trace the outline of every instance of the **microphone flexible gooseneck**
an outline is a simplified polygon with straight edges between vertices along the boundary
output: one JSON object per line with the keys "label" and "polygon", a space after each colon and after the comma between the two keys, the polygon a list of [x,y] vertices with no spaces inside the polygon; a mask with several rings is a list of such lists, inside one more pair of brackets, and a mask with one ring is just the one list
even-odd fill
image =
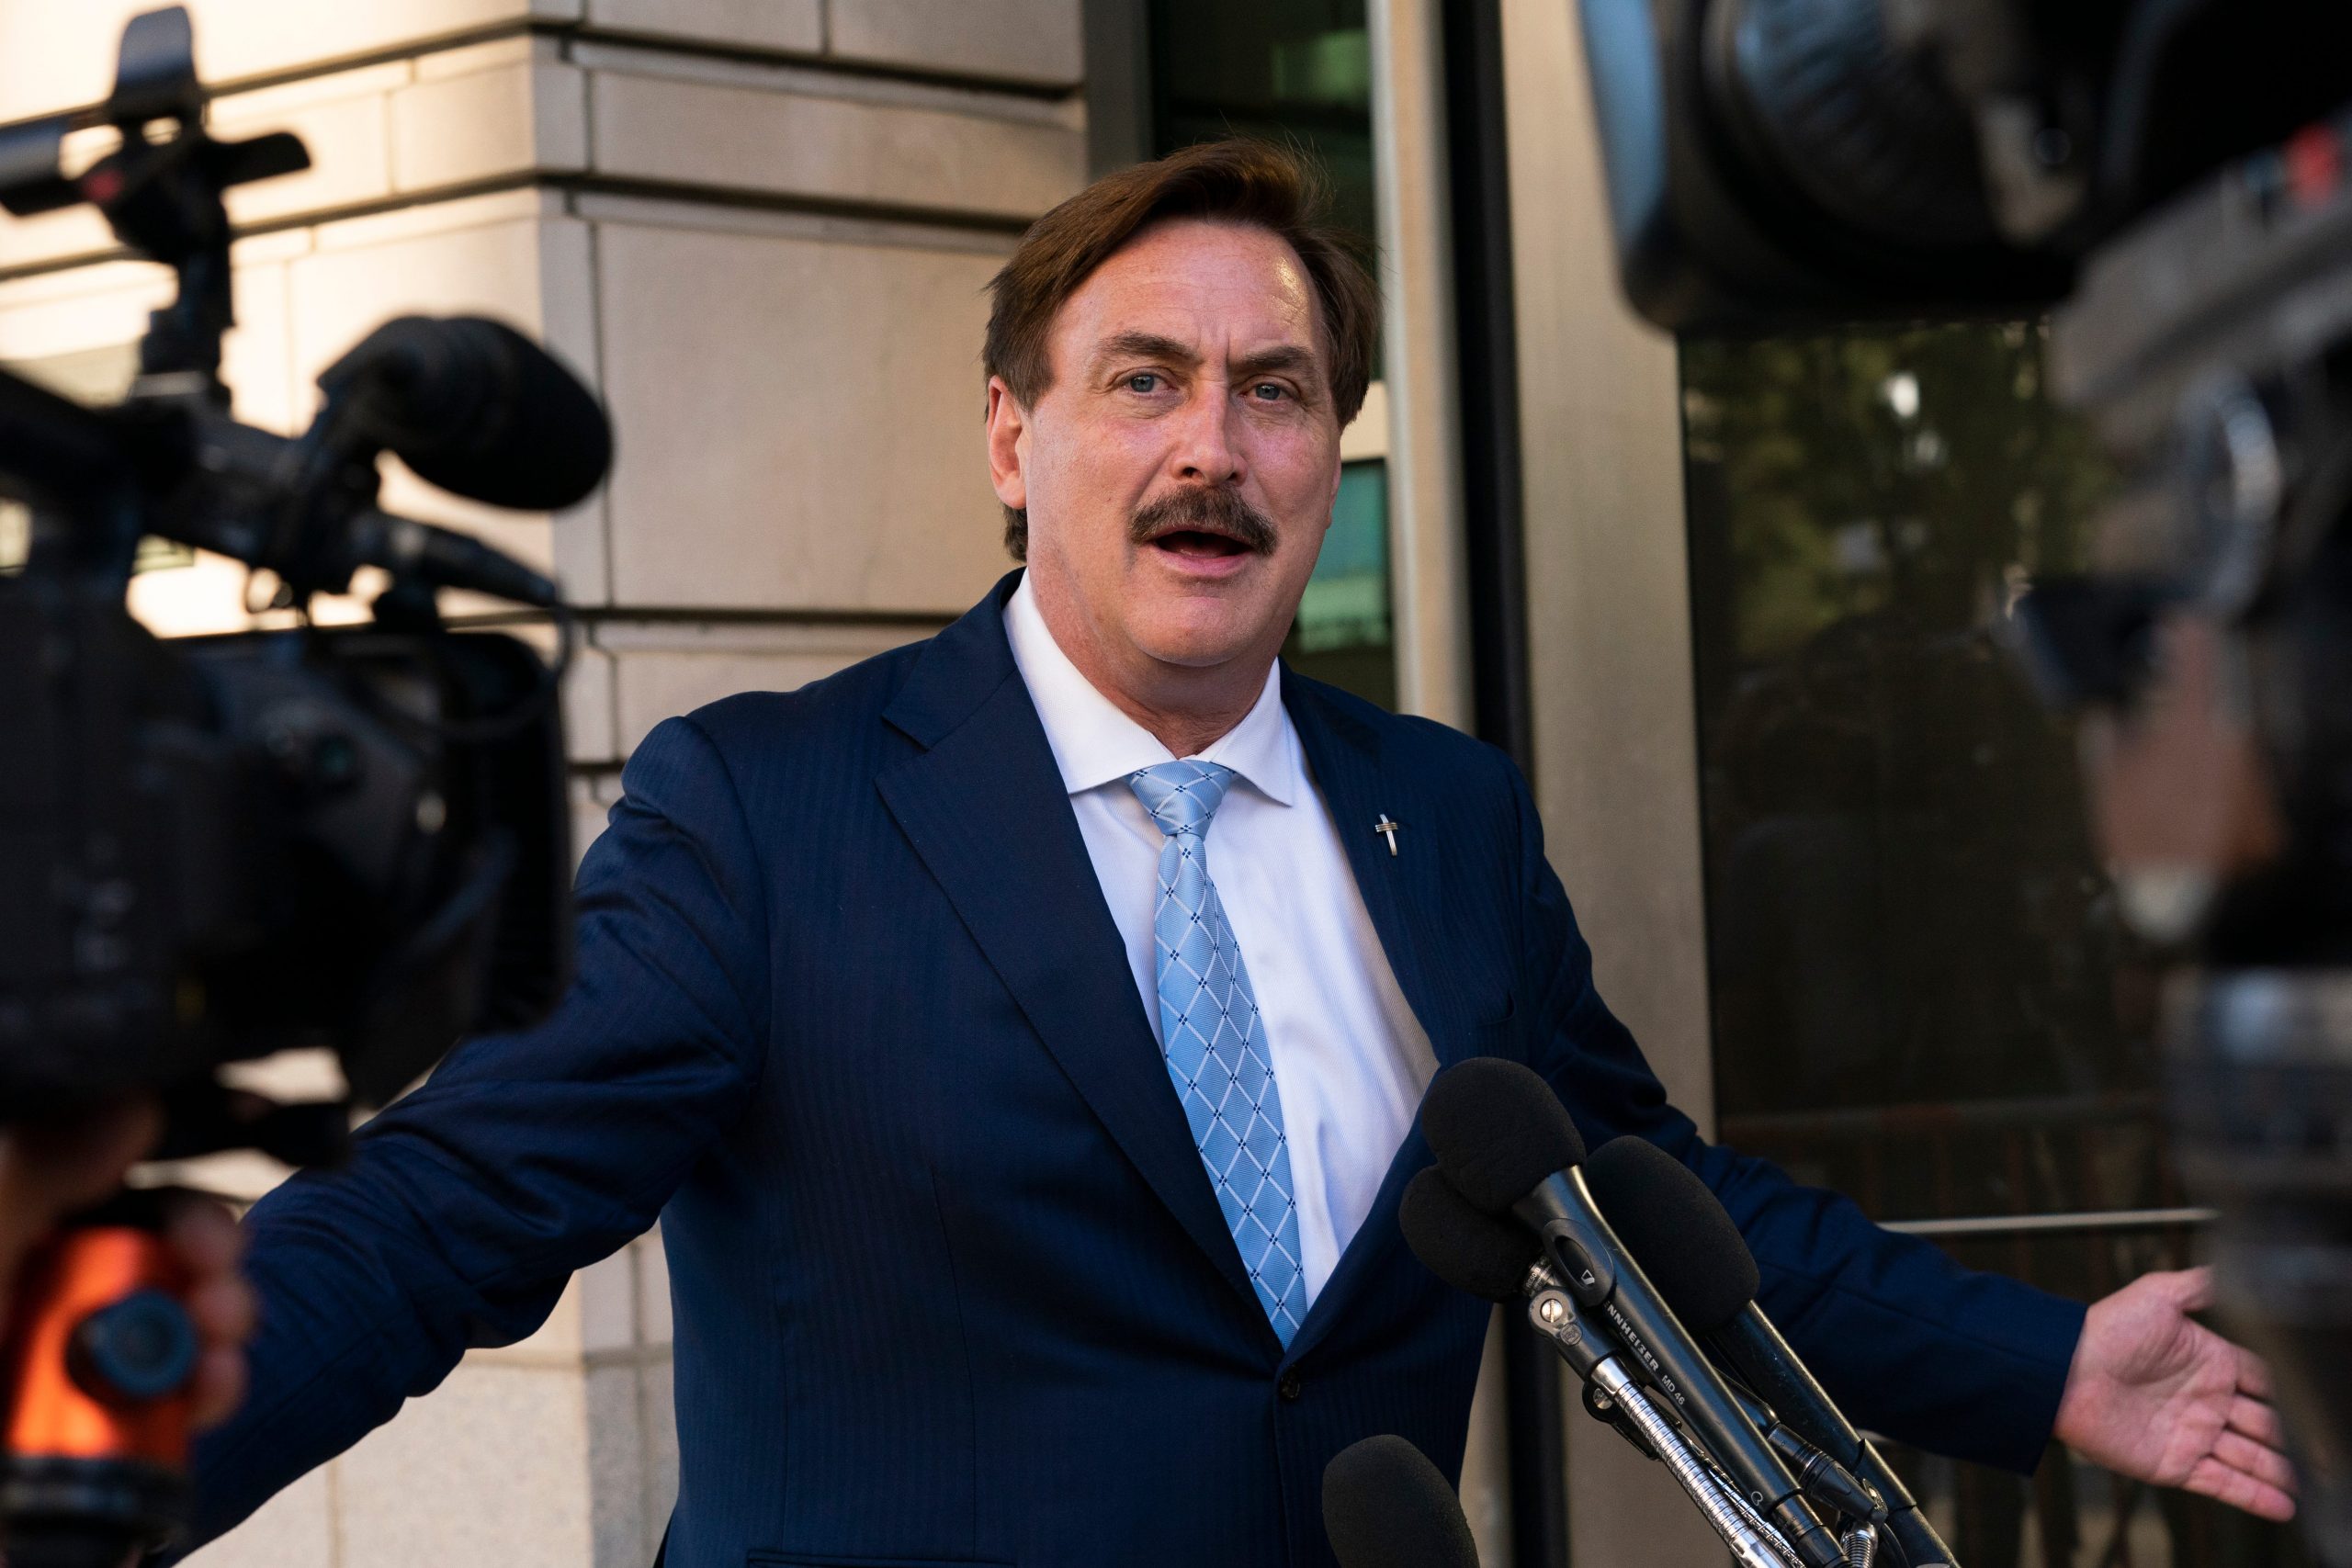
{"label": "microphone flexible gooseneck", "polygon": [[1366,1438],[1340,1451],[1326,1465],[1321,1503],[1327,1533],[1341,1568],[1479,1568],[1475,1543],[1453,1489],[1433,1463],[1406,1438],[1392,1434]]}
{"label": "microphone flexible gooseneck", "polygon": [[1885,1502],[1886,1527],[1909,1568],[1954,1568],[1955,1558],[1895,1472],[1838,1408],[1754,1300],[1759,1280],[1755,1262],[1733,1221],[1703,1181],[1674,1156],[1639,1138],[1619,1137],[1594,1153],[1586,1169],[1590,1188],[1633,1256],[1640,1259],[1669,1307],[1754,1389],[1783,1420],[1873,1488]]}
{"label": "microphone flexible gooseneck", "polygon": [[1473,1206],[1491,1215],[1513,1214],[1535,1235],[1567,1297],[1611,1328],[1637,1361],[1645,1380],[1660,1391],[1743,1494],[1742,1502],[1770,1520],[1807,1568],[1837,1568],[1847,1562],[1845,1551],[1800,1499],[1798,1483],[1780,1455],[1750,1423],[1722,1376],[1699,1348],[1614,1234],[1584,1184],[1582,1139],[1552,1088],[1530,1068],[1498,1058],[1472,1058],[1437,1076],[1424,1099],[1419,1123],[1448,1183]]}

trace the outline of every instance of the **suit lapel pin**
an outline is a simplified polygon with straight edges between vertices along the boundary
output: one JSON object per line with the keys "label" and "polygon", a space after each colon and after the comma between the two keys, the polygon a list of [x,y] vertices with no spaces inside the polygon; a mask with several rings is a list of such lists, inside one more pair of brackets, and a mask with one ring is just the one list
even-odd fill
{"label": "suit lapel pin", "polygon": [[1391,819],[1384,812],[1372,829],[1377,835],[1385,835],[1393,858],[1398,854],[1396,834],[1402,825]]}

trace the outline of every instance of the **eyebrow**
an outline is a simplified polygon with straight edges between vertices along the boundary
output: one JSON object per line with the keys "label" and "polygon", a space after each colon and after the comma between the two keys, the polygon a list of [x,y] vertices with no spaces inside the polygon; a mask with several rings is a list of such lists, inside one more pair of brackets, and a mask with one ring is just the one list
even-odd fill
{"label": "eyebrow", "polygon": [[[1132,331],[1115,334],[1102,344],[1095,355],[1097,362],[1124,358],[1159,359],[1188,369],[1201,364],[1201,355],[1188,344],[1160,334]],[[1310,349],[1286,344],[1246,355],[1234,367],[1238,375],[1244,377],[1275,371],[1311,369],[1317,366],[1317,356]]]}

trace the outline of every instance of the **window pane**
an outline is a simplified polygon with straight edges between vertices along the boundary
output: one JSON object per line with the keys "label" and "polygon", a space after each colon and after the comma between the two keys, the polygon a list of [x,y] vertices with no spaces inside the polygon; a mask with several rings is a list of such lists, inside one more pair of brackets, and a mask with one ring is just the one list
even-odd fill
{"label": "window pane", "polygon": [[1336,216],[1370,254],[1374,232],[1370,49],[1363,0],[1152,0],[1150,7],[1156,145],[1161,152],[1234,133],[1258,135],[1300,146],[1314,156],[1332,180]]}
{"label": "window pane", "polygon": [[2109,475],[2084,432],[2044,401],[2039,331],[1979,325],[1684,347],[1684,374],[1718,1094],[1725,1138],[1855,1194],[1881,1219],[2134,1208],[2181,1202],[2160,1158],[2154,1104],[2153,973],[2122,929],[2086,835],[2069,728],[2041,707],[2000,640],[2007,606],[2033,576],[2076,565]]}
{"label": "window pane", "polygon": [[[2156,1111],[2155,970],[2124,931],[2087,835],[2069,728],[2040,707],[2002,644],[2007,610],[2029,581],[2083,563],[2092,514],[2112,480],[2084,431],[2043,400],[2041,333],[2030,326],[1970,325],[1739,343],[1686,342],[1682,355],[1717,1109],[1724,1140],[1856,1197],[1878,1219],[2065,1213],[2180,1206]],[[2303,1561],[2299,1536],[2225,1508],[2121,1483],[2053,1450],[2031,1482],[1914,1453],[1894,1454],[1967,1568],[2288,1568]],[[2148,1270],[2190,1260],[2187,1231],[2139,1229],[1976,1236],[1949,1244],[1961,1258],[2088,1301]]]}
{"label": "window pane", "polygon": [[1283,655],[1300,673],[1332,683],[1390,709],[1396,705],[1396,677],[1390,614],[1385,464],[1375,460],[1345,465],[1331,525]]}

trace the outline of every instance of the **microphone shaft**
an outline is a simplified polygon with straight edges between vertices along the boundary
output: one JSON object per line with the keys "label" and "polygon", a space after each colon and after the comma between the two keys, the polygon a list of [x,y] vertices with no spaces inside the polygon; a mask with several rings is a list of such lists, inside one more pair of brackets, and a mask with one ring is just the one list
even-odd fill
{"label": "microphone shaft", "polygon": [[1770,1518],[1807,1568],[1836,1568],[1846,1560],[1837,1542],[1798,1499],[1799,1485],[1786,1465],[1740,1410],[1725,1382],[1665,1307],[1649,1280],[1607,1225],[1577,1170],[1572,1168],[1551,1175],[1515,1207],[1521,1218],[1537,1231],[1567,1291],[1580,1304],[1603,1317],[1682,1418],[1690,1421],[1716,1460],[1749,1495],[1742,1499]]}
{"label": "microphone shaft", "polygon": [[1956,1559],[1895,1472],[1837,1407],[1759,1306],[1751,1301],[1741,1314],[1713,1334],[1716,1348],[1790,1426],[1879,1492],[1888,1511],[1884,1528],[1894,1539],[1909,1568],[1956,1568]]}
{"label": "microphone shaft", "polygon": [[1569,1366],[1620,1407],[1721,1538],[1742,1568],[1795,1568],[1797,1561],[1783,1538],[1724,1487],[1679,1427],[1659,1412],[1623,1361],[1607,1332],[1588,1322],[1575,1302],[1540,1265],[1531,1273],[1528,1312],[1531,1322],[1548,1337]]}

